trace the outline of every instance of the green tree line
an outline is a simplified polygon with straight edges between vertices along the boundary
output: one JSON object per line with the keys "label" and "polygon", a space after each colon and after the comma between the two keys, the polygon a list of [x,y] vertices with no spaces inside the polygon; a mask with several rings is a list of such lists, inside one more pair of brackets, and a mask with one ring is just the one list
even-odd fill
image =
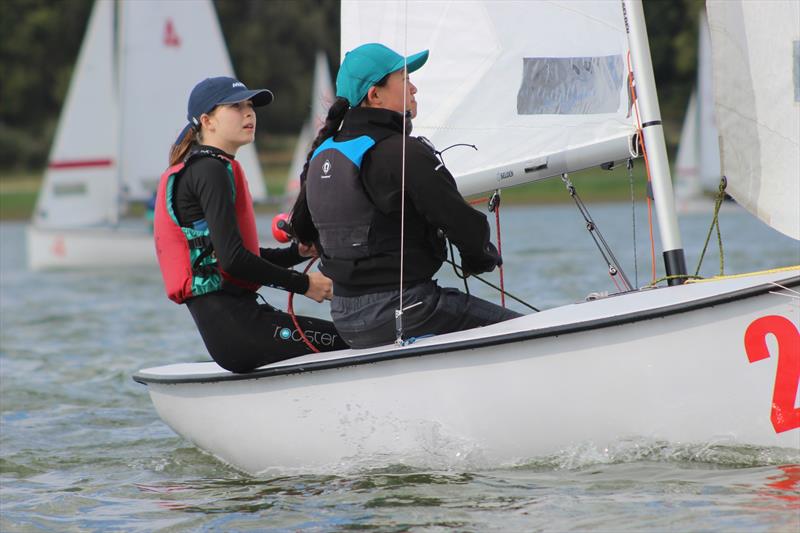
{"label": "green tree line", "polygon": [[[1,0],[0,19],[4,28],[0,35],[0,175],[12,170],[38,170],[44,166],[94,0]],[[325,51],[335,77],[339,55],[339,0],[214,0],[236,74],[251,87],[269,87],[276,95],[276,105],[270,107],[265,118],[269,133],[296,134],[308,113],[314,58],[318,50]],[[696,76],[697,20],[704,0],[645,0],[645,10],[656,78],[663,117],[667,126],[679,124]]]}

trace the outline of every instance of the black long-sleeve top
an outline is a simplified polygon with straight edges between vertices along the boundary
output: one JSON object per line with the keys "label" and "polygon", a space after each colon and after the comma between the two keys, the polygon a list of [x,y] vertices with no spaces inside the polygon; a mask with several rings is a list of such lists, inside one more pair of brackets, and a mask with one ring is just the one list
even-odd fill
{"label": "black long-sleeve top", "polygon": [[[260,256],[252,253],[244,247],[236,217],[232,183],[224,162],[214,157],[201,157],[193,160],[179,177],[175,186],[174,207],[180,226],[193,227],[196,222],[203,220],[207,223],[215,253],[221,268],[236,278],[266,286],[275,287],[302,294],[308,291],[309,284],[308,276],[288,268],[308,259],[299,255],[296,243],[284,248],[260,248]],[[233,160],[231,155],[211,146],[201,146],[197,149],[210,150]]]}
{"label": "black long-sleeve top", "polygon": [[[465,269],[473,273],[491,271],[501,260],[490,240],[489,226],[485,216],[470,206],[459,193],[454,179],[429,146],[415,137],[407,136],[405,150],[405,193],[408,201],[405,222],[406,236],[419,242],[428,241],[428,246],[415,250],[410,260],[405,263],[404,279],[409,282],[430,279],[441,266],[445,257],[444,244],[436,235],[440,229],[459,249]],[[373,226],[372,232],[389,231],[399,236],[400,229],[403,167],[403,115],[390,110],[358,107],[347,112],[340,130],[335,136],[336,141],[345,141],[364,135],[383,139],[364,156],[359,176],[369,198],[385,219],[380,229]],[[357,260],[339,260],[323,256],[321,270],[333,280],[335,294],[361,294],[383,289],[397,283],[399,276],[399,242],[397,249]],[[295,233],[303,242],[314,242],[319,238],[307,205],[304,187],[294,210],[292,222]]]}

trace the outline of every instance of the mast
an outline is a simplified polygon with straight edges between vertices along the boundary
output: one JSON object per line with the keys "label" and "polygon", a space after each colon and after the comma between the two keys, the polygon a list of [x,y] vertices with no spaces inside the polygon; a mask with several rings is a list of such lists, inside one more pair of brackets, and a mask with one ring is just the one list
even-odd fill
{"label": "mast", "polygon": [[113,69],[115,88],[115,131],[117,146],[117,156],[115,164],[116,172],[115,171],[116,184],[112,208],[113,215],[111,221],[112,225],[118,225],[123,207],[124,180],[123,178],[125,149],[123,135],[123,122],[124,118],[122,109],[124,86],[124,70],[123,65],[125,50],[124,6],[122,0],[114,0],[114,21],[113,44],[114,48],[113,59]]}
{"label": "mast", "polygon": [[[674,203],[674,197],[654,76],[642,4],[642,0],[622,0],[623,13],[630,46],[632,64],[642,129],[643,141],[647,152],[653,192],[666,272],[666,276],[679,276],[687,273],[684,253]],[[669,279],[669,285],[681,284],[683,279]]]}

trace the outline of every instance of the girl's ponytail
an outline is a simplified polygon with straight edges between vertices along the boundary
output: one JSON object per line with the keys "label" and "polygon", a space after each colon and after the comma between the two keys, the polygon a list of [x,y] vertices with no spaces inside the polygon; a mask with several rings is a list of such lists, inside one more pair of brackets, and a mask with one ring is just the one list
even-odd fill
{"label": "girl's ponytail", "polygon": [[169,167],[173,166],[183,161],[186,157],[191,149],[197,142],[197,131],[192,127],[186,133],[179,143],[172,145],[169,154]]}

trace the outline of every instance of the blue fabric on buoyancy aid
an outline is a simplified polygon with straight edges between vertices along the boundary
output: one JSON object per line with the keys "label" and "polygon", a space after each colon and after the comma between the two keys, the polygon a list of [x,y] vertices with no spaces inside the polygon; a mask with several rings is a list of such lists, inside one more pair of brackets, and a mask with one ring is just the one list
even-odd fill
{"label": "blue fabric on buoyancy aid", "polygon": [[366,257],[371,253],[369,240],[370,230],[376,209],[367,196],[359,177],[363,157],[377,142],[370,137],[366,135],[338,143],[332,136],[325,141],[313,152],[306,177],[306,192],[308,205],[314,224],[318,231],[322,253],[328,257],[348,260]]}
{"label": "blue fabric on buoyancy aid", "polygon": [[[383,140],[398,133],[387,131],[386,135],[378,137],[363,135],[346,141],[337,141],[332,137],[325,140],[314,152],[310,161],[305,183],[307,203],[314,224],[319,234],[323,269],[326,258],[341,261],[354,261],[388,253],[400,253],[400,231],[399,220],[379,211],[369,197],[361,180],[361,165],[367,153]],[[431,245],[424,239],[424,232],[406,232],[405,246],[407,251],[418,249],[428,249]]]}

